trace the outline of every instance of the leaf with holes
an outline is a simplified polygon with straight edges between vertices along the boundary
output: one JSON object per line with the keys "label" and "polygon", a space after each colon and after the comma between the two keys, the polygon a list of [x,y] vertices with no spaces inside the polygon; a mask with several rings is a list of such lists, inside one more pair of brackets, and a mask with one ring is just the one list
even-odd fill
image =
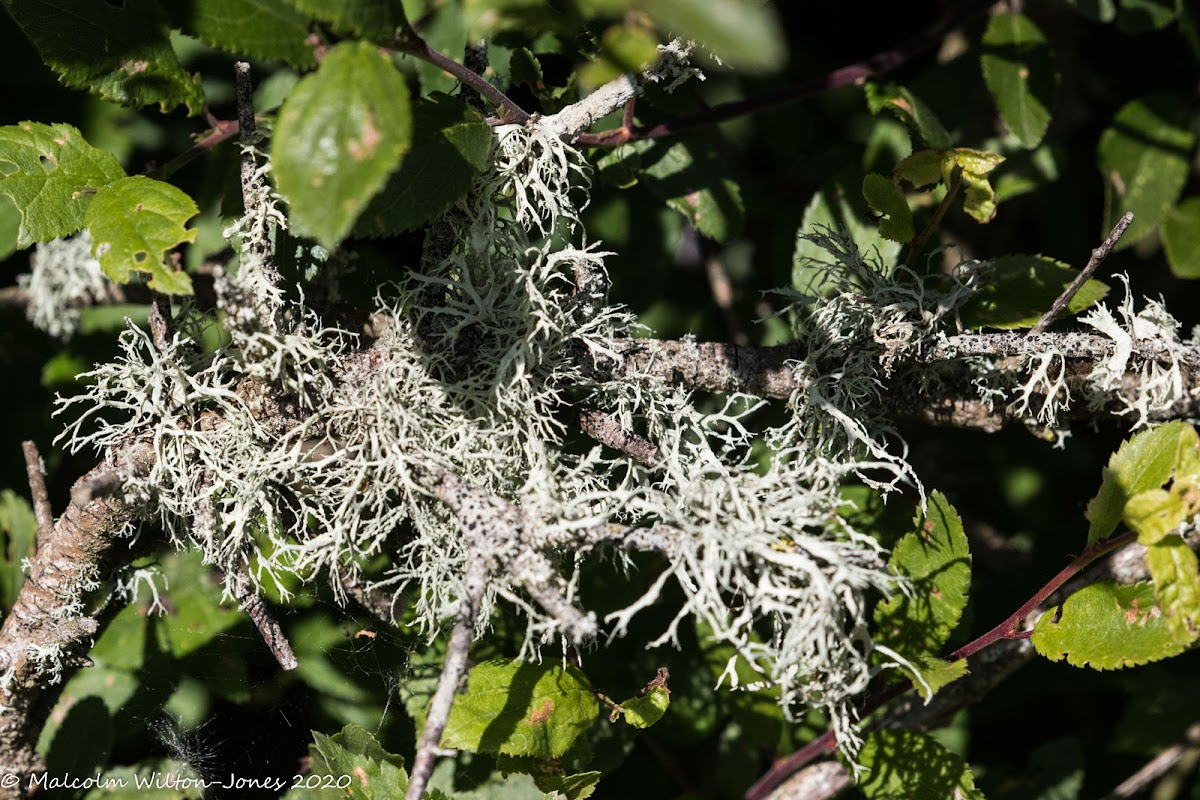
{"label": "leaf with holes", "polygon": [[857,761],[864,767],[858,788],[868,800],[965,800],[984,800],[983,794],[977,789],[969,766],[958,756],[927,735],[905,730],[881,730],[867,735]]}
{"label": "leaf with holes", "polygon": [[1106,581],[1087,586],[1071,595],[1062,606],[1050,609],[1036,623],[1031,641],[1038,653],[1052,661],[1066,660],[1072,666],[1106,670],[1137,666],[1177,655],[1185,650],[1174,638],[1166,617],[1156,603],[1154,585],[1148,581],[1129,586]]}
{"label": "leaf with holes", "polygon": [[184,229],[184,223],[199,212],[197,206],[188,195],[174,186],[143,176],[133,176],[118,180],[98,191],[87,209],[84,222],[93,237],[93,254],[99,261],[106,276],[117,283],[128,283],[136,273],[148,273],[150,289],[168,294],[192,294],[190,277],[184,272],[175,270],[164,263],[166,251],[178,245],[195,240],[196,229]]}
{"label": "leaf with holes", "polygon": [[1194,137],[1189,127],[1188,105],[1181,97],[1160,92],[1126,104],[1114,116],[1112,126],[1102,133],[1098,147],[1099,165],[1105,184],[1105,209],[1103,235],[1107,234],[1127,211],[1136,216],[1116,248],[1122,249],[1133,245],[1155,230],[1165,219],[1178,200],[1189,174],[1189,162],[1194,144]]}
{"label": "leaf with holes", "polygon": [[554,759],[562,755],[595,720],[599,710],[599,704],[586,677],[575,667],[564,668],[554,663],[535,664],[516,661],[491,661],[478,665],[468,673],[466,690],[456,695],[440,746],[480,752]]}
{"label": "leaf with holes", "polygon": [[65,124],[48,125],[24,121],[17,125],[0,127],[0,193],[10,198],[21,216],[16,245],[22,249],[36,242],[45,242],[68,236],[83,227],[85,213],[95,191],[126,175],[113,154],[89,145],[77,129]]}
{"label": "leaf with holes", "polygon": [[980,61],[985,82],[1003,120],[1009,129],[1026,148],[1034,147],[1043,139],[1051,118],[1050,109],[1057,83],[1053,55],[1044,35],[1034,22],[1024,15],[1004,13],[993,16],[983,37]]}
{"label": "leaf with holes", "polygon": [[295,229],[332,248],[342,241],[369,201],[377,194],[408,151],[413,131],[407,84],[386,53],[365,42],[341,42],[330,50],[318,70],[301,80],[281,108],[273,145],[273,172],[279,189],[289,205]]}
{"label": "leaf with holes", "polygon": [[116,103],[136,107],[156,104],[165,112],[184,104],[192,116],[201,113],[205,99],[198,79],[183,69],[171,44],[167,22],[158,3],[151,0],[128,0],[118,3],[101,0],[5,0],[6,9],[36,47],[45,63],[57,72],[65,85],[88,90]]}
{"label": "leaf with holes", "polygon": [[392,174],[383,190],[372,199],[354,227],[355,235],[366,237],[393,235],[413,230],[445,212],[469,190],[475,178],[486,168],[491,145],[491,131],[481,115],[457,99],[439,93],[415,102],[413,110],[413,145],[400,168]]}
{"label": "leaf with holes", "polygon": [[1112,456],[1103,471],[1102,484],[1096,496],[1088,503],[1085,514],[1090,523],[1087,544],[1091,546],[1108,538],[1121,520],[1129,500],[1140,493],[1164,486],[1178,467],[1190,478],[1200,450],[1200,438],[1192,427],[1183,421],[1172,421],[1147,431],[1140,432],[1122,444]]}
{"label": "leaf with holes", "polygon": [[971,556],[961,520],[949,502],[941,493],[935,492],[929,498],[926,511],[914,520],[914,529],[903,537],[893,551],[888,565],[894,573],[909,579],[912,593],[897,593],[878,605],[875,612],[876,640],[909,658],[936,653],[957,625],[965,608],[971,575]]}

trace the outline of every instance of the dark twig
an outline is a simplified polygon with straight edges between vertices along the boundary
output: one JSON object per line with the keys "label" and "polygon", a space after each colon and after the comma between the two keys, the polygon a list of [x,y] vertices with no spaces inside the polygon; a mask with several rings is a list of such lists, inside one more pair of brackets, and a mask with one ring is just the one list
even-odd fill
{"label": "dark twig", "polygon": [[653,466],[658,451],[655,445],[623,428],[617,420],[607,413],[589,409],[581,412],[579,416],[579,425],[583,432],[600,443],[624,453],[645,466]]}
{"label": "dark twig", "polygon": [[160,167],[147,170],[146,175],[159,180],[164,180],[168,178],[180,169],[225,141],[239,134],[239,123],[235,121],[217,121],[210,131],[200,136],[192,146],[186,151]]}
{"label": "dark twig", "polygon": [[36,444],[30,440],[22,442],[22,447],[27,469],[27,476],[37,524],[37,543],[40,550],[53,533],[54,517],[44,479],[44,467]]}
{"label": "dark twig", "polygon": [[1039,334],[1044,332],[1062,312],[1074,296],[1095,271],[1099,265],[1109,254],[1124,234],[1134,218],[1133,212],[1126,212],[1120,219],[1105,240],[1093,251],[1086,265],[1029,332],[1029,334]]}
{"label": "dark twig", "polygon": [[466,66],[457,62],[434,49],[411,28],[398,33],[393,45],[396,51],[415,57],[437,66],[477,92],[494,106],[500,109],[503,122],[524,125],[530,120],[530,114],[523,109],[495,86]]}
{"label": "dark twig", "polygon": [[284,632],[267,607],[265,601],[245,576],[224,574],[225,582],[247,615],[252,621],[282,669],[286,671],[294,670],[300,665]]}
{"label": "dark twig", "polygon": [[[244,208],[248,214],[261,203],[261,193],[265,185],[253,149],[258,140],[254,114],[253,88],[249,64],[245,62],[235,62],[235,70],[238,113],[240,131],[239,138],[242,149],[240,168],[241,185]],[[249,248],[251,255],[257,258],[264,269],[272,271],[270,241],[265,237],[251,237]]]}
{"label": "dark twig", "polygon": [[387,625],[395,625],[397,620],[396,613],[402,597],[398,593],[392,593],[378,587],[366,587],[357,579],[349,575],[342,575],[339,580],[342,587],[350,597],[377,620]]}
{"label": "dark twig", "polygon": [[[170,296],[157,292],[152,292],[149,319],[149,324],[154,345],[160,352],[165,350],[170,344],[173,337],[173,328]],[[178,261],[177,257],[172,260]]]}
{"label": "dark twig", "polygon": [[1127,800],[1143,792],[1165,775],[1191,752],[1195,753],[1200,746],[1200,721],[1189,726],[1181,740],[1158,754],[1110,792],[1102,800]]}

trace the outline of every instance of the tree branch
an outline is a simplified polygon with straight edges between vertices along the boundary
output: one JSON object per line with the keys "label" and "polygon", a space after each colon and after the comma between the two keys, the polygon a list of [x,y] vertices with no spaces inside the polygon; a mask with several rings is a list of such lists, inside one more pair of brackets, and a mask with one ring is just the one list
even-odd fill
{"label": "tree branch", "polygon": [[30,440],[22,442],[22,447],[27,469],[27,477],[31,492],[32,503],[37,523],[37,544],[39,549],[45,544],[53,533],[54,523],[53,513],[44,479],[44,466],[36,444]]}

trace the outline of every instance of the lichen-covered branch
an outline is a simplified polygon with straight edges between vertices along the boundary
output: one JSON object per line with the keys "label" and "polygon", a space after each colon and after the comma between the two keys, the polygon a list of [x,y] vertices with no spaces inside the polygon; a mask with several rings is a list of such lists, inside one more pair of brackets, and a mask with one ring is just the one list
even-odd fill
{"label": "lichen-covered branch", "polygon": [[[71,668],[87,663],[86,654],[99,632],[102,609],[92,605],[92,594],[104,580],[130,563],[138,554],[123,535],[133,514],[118,498],[95,498],[85,506],[71,504],[55,523],[52,534],[41,542],[31,562],[28,577],[0,629],[0,774],[26,776],[45,768],[35,749],[45,718],[39,708],[51,686],[64,679]],[[152,454],[146,446],[136,445],[116,456],[116,467],[143,473]],[[27,783],[23,779],[17,787],[0,786],[0,799],[20,798]],[[108,466],[100,466],[80,480],[85,482]]]}

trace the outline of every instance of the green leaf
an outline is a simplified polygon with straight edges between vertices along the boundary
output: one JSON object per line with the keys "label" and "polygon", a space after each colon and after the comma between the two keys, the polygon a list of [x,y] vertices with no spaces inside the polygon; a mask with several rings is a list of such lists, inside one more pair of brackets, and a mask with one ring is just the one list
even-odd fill
{"label": "green leaf", "polygon": [[904,124],[913,139],[914,150],[929,148],[942,151],[949,148],[955,143],[933,110],[907,88],[893,84],[880,85],[868,82],[865,88],[867,103],[872,114],[876,115],[885,110],[892,114]]}
{"label": "green leaf", "polygon": [[1194,137],[1188,125],[1187,103],[1175,95],[1160,93],[1127,103],[1115,115],[1112,126],[1102,133],[1098,147],[1099,167],[1105,182],[1105,219],[1102,235],[1107,235],[1123,214],[1133,211],[1135,218],[1116,248],[1130,247],[1148,235],[1161,224],[1178,200],[1187,178]]}
{"label": "green leaf", "polygon": [[562,755],[596,718],[600,706],[585,676],[575,667],[564,668],[557,664],[534,664],[515,661],[492,661],[475,666],[468,675],[466,691],[457,694],[441,742],[441,746],[478,752],[527,755],[539,758],[556,758]]}
{"label": "green leaf", "polygon": [[983,794],[975,787],[974,778],[967,763],[927,735],[905,730],[880,730],[867,735],[858,762],[867,769],[861,777],[858,787],[868,800],[983,800]]}
{"label": "green leaf", "polygon": [[562,776],[540,775],[535,777],[536,786],[554,800],[584,800],[592,796],[603,774],[598,771],[592,771]]}
{"label": "green leaf", "polygon": [[198,78],[190,75],[182,68],[170,43],[167,22],[157,2],[150,0],[127,0],[117,3],[100,0],[5,0],[6,9],[33,43],[44,61],[58,73],[63,83],[73,88],[85,88],[115,103],[136,107],[158,104],[164,113],[184,104],[193,116],[202,112],[204,99]]}
{"label": "green leaf", "polygon": [[1036,623],[1031,641],[1038,653],[1052,661],[1066,660],[1072,666],[1104,670],[1136,666],[1177,655],[1185,649],[1174,638],[1166,617],[1156,603],[1153,584],[1144,582],[1129,586],[1106,581],[1087,586],[1070,596],[1062,606],[1050,609]]}
{"label": "green leaf", "polygon": [[977,221],[983,223],[989,222],[996,214],[995,194],[990,182],[989,173],[1000,163],[1004,161],[1004,157],[994,153],[964,148],[959,148],[952,151],[955,163],[962,169],[962,177],[966,190],[964,196],[964,210]]}
{"label": "green leaf", "polygon": [[[314,744],[310,746],[311,781],[302,781],[284,796],[286,800],[334,800],[338,798],[352,798],[356,800],[386,800],[403,797],[408,787],[408,777],[402,757],[386,752],[371,734],[358,725],[348,725],[332,738],[314,731]],[[340,789],[325,788],[327,778],[341,786],[343,775],[353,778],[348,787]],[[445,795],[438,790],[430,790],[425,796],[431,800],[446,800]]]}
{"label": "green leaf", "polygon": [[769,5],[751,0],[658,0],[643,7],[663,29],[679,37],[697,42],[731,68],[750,73],[776,72],[785,64],[787,54],[783,28]]}
{"label": "green leaf", "polygon": [[1188,507],[1179,493],[1167,491],[1163,489],[1151,489],[1134,496],[1127,501],[1123,514],[1123,518],[1133,531],[1137,532],[1139,542],[1148,547],[1158,543],[1175,530],[1190,516]]}
{"label": "green leaf", "polygon": [[99,261],[106,276],[117,283],[129,283],[136,273],[149,273],[149,288],[168,294],[192,294],[191,277],[164,262],[167,250],[195,239],[196,229],[184,229],[184,223],[199,212],[197,206],[187,194],[172,185],[143,176],[120,178],[97,191],[85,214],[84,223],[93,237],[93,254]]}
{"label": "green leaf", "polygon": [[177,658],[183,658],[199,650],[229,629],[245,620],[245,616],[235,607],[222,603],[222,591],[210,569],[203,564],[202,558],[198,552],[183,552],[164,559],[164,572],[170,600],[170,612],[165,616],[157,619],[156,628],[161,646]]}
{"label": "green leaf", "polygon": [[1200,560],[1179,534],[1169,534],[1147,549],[1145,559],[1153,581],[1156,598],[1176,643],[1183,646],[1192,645],[1200,636]]}
{"label": "green leaf", "polygon": [[[1063,263],[1044,256],[1022,255],[1009,255],[993,260],[986,285],[961,308],[960,317],[966,328],[987,327],[1005,329],[1020,329],[1032,327],[1078,274],[1076,270]],[[1099,280],[1089,278],[1067,305],[1068,314],[1076,314],[1099,302],[1108,294],[1109,288]]]}
{"label": "green leaf", "polygon": [[1054,58],[1044,34],[1031,19],[1021,14],[997,14],[991,18],[981,44],[981,66],[985,82],[1007,127],[1028,148],[1033,148],[1042,140],[1050,121],[1050,110],[1056,86]]}
{"label": "green leaf", "polygon": [[629,699],[620,703],[626,723],[635,728],[647,728],[653,725],[662,718],[670,704],[670,691],[665,685],[656,687],[642,696]]}
{"label": "green leaf", "polygon": [[408,24],[402,3],[398,0],[288,0],[291,4],[304,13],[329,23],[337,33],[345,35],[358,35],[385,45],[393,44],[397,28],[407,28]]}
{"label": "green leaf", "polygon": [[491,131],[481,115],[456,99],[436,92],[428,98],[418,100],[413,107],[413,135],[412,150],[405,158],[399,170],[392,174],[383,190],[373,198],[355,225],[355,235],[365,237],[393,235],[413,230],[445,212],[467,193],[477,175],[487,168],[491,144]]}
{"label": "green leaf", "polygon": [[[205,794],[204,783],[190,766],[171,759],[142,761],[138,765],[111,767],[103,771],[102,780],[111,781],[111,785],[94,788],[84,796],[82,800],[202,800]],[[179,780],[169,782],[164,778],[168,775],[176,776]]]}
{"label": "green leaf", "polygon": [[910,242],[915,235],[912,216],[904,193],[894,180],[872,172],[864,178],[862,188],[863,195],[872,209],[884,215],[879,222],[879,234],[890,240],[901,243]]}
{"label": "green leaf", "polygon": [[1102,484],[1097,494],[1088,504],[1085,515],[1090,524],[1087,543],[1089,547],[1108,538],[1121,520],[1127,503],[1130,498],[1145,491],[1161,487],[1170,479],[1177,466],[1200,448],[1200,439],[1193,428],[1184,421],[1173,421],[1137,434],[1122,444],[1103,471]]}
{"label": "green leaf", "polygon": [[1176,21],[1177,15],[1176,0],[1119,0],[1119,9],[1116,20],[1117,29],[1124,34],[1139,34],[1160,30],[1169,26]]}
{"label": "green leaf", "polygon": [[[823,227],[838,231],[846,231],[864,253],[878,253],[881,264],[893,265],[900,254],[901,244],[885,239],[880,233],[878,227],[863,221],[868,209],[861,193],[844,189],[852,183],[836,178],[825,184],[813,197],[806,209],[799,229],[800,233],[811,232]],[[792,288],[803,293],[816,295],[828,272],[820,263],[828,259],[829,254],[809,239],[798,236],[793,256]]]}
{"label": "green leaf", "polygon": [[925,513],[916,517],[913,530],[901,539],[892,552],[888,565],[894,573],[907,578],[911,585],[911,594],[898,592],[877,606],[875,611],[876,641],[910,658],[937,652],[957,625],[966,604],[971,574],[971,556],[961,520],[949,502],[941,493],[936,492],[929,496]]}
{"label": "green leaf", "polygon": [[309,32],[309,19],[284,0],[173,0],[167,7],[173,23],[187,33],[195,36],[207,44],[231,52],[266,59],[280,59],[299,68],[310,68],[316,64],[312,46],[306,43]]}
{"label": "green leaf", "polygon": [[726,164],[709,144],[700,142],[680,142],[668,145],[661,143],[636,143],[629,149],[636,153],[640,167],[639,182],[681,214],[702,234],[719,243],[726,243],[738,236],[744,227],[744,207],[739,187],[729,176]]}
{"label": "green leaf", "polygon": [[367,42],[341,42],[330,50],[318,70],[301,80],[281,108],[273,145],[273,174],[290,207],[291,219],[299,233],[311,236],[333,249],[347,234],[369,200],[381,190],[391,173],[398,167],[411,142],[412,122],[406,82],[386,54]]}
{"label": "green leaf", "polygon": [[900,669],[907,675],[923,698],[928,700],[945,686],[969,674],[967,659],[948,661],[929,654],[919,654],[909,659],[915,670],[901,665]]}
{"label": "green leaf", "polygon": [[0,194],[0,261],[4,260],[18,249],[18,240],[22,216],[20,212],[10,199]]}
{"label": "green leaf", "polygon": [[5,488],[0,494],[0,577],[0,610],[6,610],[12,607],[20,590],[24,586],[26,575],[21,561],[34,555],[37,530],[36,518],[28,501],[11,490]]}
{"label": "green leaf", "polygon": [[0,128],[0,193],[9,197],[22,215],[16,245],[22,249],[36,242],[45,242],[71,235],[83,227],[85,212],[95,190],[125,176],[125,172],[112,154],[89,145],[77,129],[65,124],[46,125],[32,122],[24,122],[17,125]]}
{"label": "green leaf", "polygon": [[1190,279],[1200,278],[1200,197],[1193,197],[1184,201],[1171,211],[1162,224],[1161,235],[1168,262],[1172,272],[1176,277]]}

